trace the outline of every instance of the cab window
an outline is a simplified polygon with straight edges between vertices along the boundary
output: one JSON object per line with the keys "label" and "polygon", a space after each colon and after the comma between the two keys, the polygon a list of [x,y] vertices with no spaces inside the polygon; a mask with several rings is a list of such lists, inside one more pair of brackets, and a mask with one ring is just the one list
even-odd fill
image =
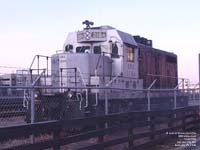
{"label": "cab window", "polygon": [[94,49],[94,54],[101,54],[101,47],[99,46],[94,46],[94,47],[93,51]]}
{"label": "cab window", "polygon": [[81,46],[76,48],[76,53],[85,53],[85,50],[90,50],[90,46]]}
{"label": "cab window", "polygon": [[128,47],[127,52],[127,57],[128,55],[127,60],[130,61],[134,61],[134,49],[130,47]]}
{"label": "cab window", "polygon": [[65,46],[65,51],[68,51],[73,50],[73,45],[69,44]]}
{"label": "cab window", "polygon": [[115,58],[119,58],[118,49],[118,47],[116,43],[113,43],[112,46],[112,57]]}

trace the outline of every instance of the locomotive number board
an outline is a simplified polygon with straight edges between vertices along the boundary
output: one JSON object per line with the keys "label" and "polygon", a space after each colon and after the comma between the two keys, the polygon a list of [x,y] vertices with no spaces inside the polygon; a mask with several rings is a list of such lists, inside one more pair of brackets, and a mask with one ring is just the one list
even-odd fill
{"label": "locomotive number board", "polygon": [[102,30],[86,30],[82,31],[78,31],[77,34],[77,42],[87,42],[94,41],[98,42],[105,41],[107,40],[107,36],[106,31]]}

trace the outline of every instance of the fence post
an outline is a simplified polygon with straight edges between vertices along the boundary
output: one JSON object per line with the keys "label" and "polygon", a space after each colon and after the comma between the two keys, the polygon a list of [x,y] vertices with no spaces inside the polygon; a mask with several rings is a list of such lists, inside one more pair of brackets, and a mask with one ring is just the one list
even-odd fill
{"label": "fence post", "polygon": [[[199,105],[198,110],[199,111],[200,111],[200,54],[200,52],[198,56],[199,56],[198,58],[199,62],[199,86],[198,90],[199,94],[198,93],[199,98],[199,102],[198,107]],[[199,113],[200,112],[198,112],[198,113]]]}
{"label": "fence post", "polygon": [[177,92],[175,88],[174,90],[174,109],[178,108],[177,107]]}
{"label": "fence post", "polygon": [[107,91],[105,89],[105,115],[108,115],[108,102]]}
{"label": "fence post", "polygon": [[[98,135],[98,143],[102,143],[104,140],[104,135],[100,135],[99,137]],[[97,125],[97,129],[103,129],[105,125],[104,123],[100,123]]]}
{"label": "fence post", "polygon": [[60,139],[60,129],[56,129],[58,130],[54,130],[53,133],[53,138],[56,142],[57,143],[53,146],[53,150],[60,150],[60,145],[58,140]]}
{"label": "fence post", "polygon": [[134,146],[133,137],[133,129],[131,126],[128,130],[128,140],[129,138],[128,142],[128,146],[129,150],[133,150]]}
{"label": "fence post", "polygon": [[166,133],[166,136],[170,136],[171,138],[175,138],[177,136],[172,136],[171,137],[171,132],[175,132],[172,130],[173,126],[173,120],[175,122],[174,118],[175,116],[176,110],[172,110],[174,111],[169,112],[168,117],[168,129]]}
{"label": "fence post", "polygon": [[[154,125],[155,117],[154,116],[150,116],[150,130],[153,134],[155,130],[155,123]],[[153,135],[151,135],[150,139],[153,140],[155,136]]]}
{"label": "fence post", "polygon": [[[177,92],[175,87],[174,92],[174,110],[178,109],[177,108]],[[175,119],[176,117],[176,112],[175,110],[174,117]]]}
{"label": "fence post", "polygon": [[157,80],[156,78],[147,89],[147,96],[148,102],[148,106],[147,110],[150,111],[151,111],[151,107],[150,104],[151,106],[150,95],[150,90],[156,82]]}
{"label": "fence post", "polygon": [[185,123],[186,117],[185,119],[186,114],[185,116],[185,111],[182,112],[183,116],[182,122],[183,126],[182,129],[184,132],[186,128]]}
{"label": "fence post", "polygon": [[[32,125],[35,121],[35,102],[34,93],[34,89],[33,88],[29,89],[32,91],[30,91],[31,97],[31,108],[30,112],[31,110],[30,115],[30,120]],[[34,134],[30,136],[32,144],[33,143],[35,143]]]}
{"label": "fence post", "polygon": [[151,123],[151,118],[150,113],[151,109],[150,104],[151,106],[150,102],[151,104],[150,99],[150,90],[148,87],[147,96],[148,103],[147,106],[147,110],[149,114],[147,120],[148,118],[148,123],[149,123],[148,127],[150,130],[151,132],[151,126],[152,128]]}
{"label": "fence post", "polygon": [[[175,114],[174,113],[175,111],[171,112],[168,114],[168,133],[173,131],[171,129],[173,126],[173,117]],[[168,134],[167,133],[167,135],[168,135]]]}
{"label": "fence post", "polygon": [[[108,103],[107,90],[105,90],[105,115],[108,115]],[[105,126],[105,128],[108,128],[108,123],[106,121]]]}
{"label": "fence post", "polygon": [[150,89],[148,89],[147,94],[148,103],[147,104],[147,110],[150,111],[151,111],[151,107],[150,104],[151,106],[150,102],[151,104],[150,97]]}
{"label": "fence post", "polygon": [[31,92],[31,123],[32,125],[35,121],[35,103],[34,94],[34,90],[32,87]]}
{"label": "fence post", "polygon": [[168,128],[174,127],[173,126],[173,116],[172,118],[173,114],[170,112],[168,116]]}

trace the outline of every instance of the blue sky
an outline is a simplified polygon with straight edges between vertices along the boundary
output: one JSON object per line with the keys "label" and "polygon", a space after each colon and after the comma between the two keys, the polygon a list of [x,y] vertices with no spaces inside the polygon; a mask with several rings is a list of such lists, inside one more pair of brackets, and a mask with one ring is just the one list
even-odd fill
{"label": "blue sky", "polygon": [[111,0],[73,0],[69,1],[65,0],[36,0],[32,1],[22,0],[0,0],[0,66],[11,66],[28,68],[35,54],[52,55],[57,50],[62,49],[66,37],[68,32],[83,29],[82,21],[86,19],[94,21],[95,25],[110,25],[126,32],[136,35],[140,35],[153,40],[154,47],[176,53],[178,56],[179,77],[189,78],[191,81],[198,82],[198,53],[200,53],[200,48],[199,44],[200,36],[200,1],[196,0],[153,0],[149,1],[145,0],[125,0],[121,1]]}

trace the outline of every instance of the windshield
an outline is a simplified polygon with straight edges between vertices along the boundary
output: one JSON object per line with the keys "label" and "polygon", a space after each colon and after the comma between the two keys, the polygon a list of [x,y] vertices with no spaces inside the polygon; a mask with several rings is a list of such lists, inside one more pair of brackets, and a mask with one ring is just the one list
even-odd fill
{"label": "windshield", "polygon": [[[76,48],[76,53],[86,53],[91,51],[91,47],[89,46],[80,46]],[[96,54],[101,54],[101,46],[94,46],[93,49],[93,53]]]}
{"label": "windshield", "polygon": [[94,46],[94,50],[93,48],[94,54],[101,54],[101,46]]}
{"label": "windshield", "polygon": [[81,46],[76,48],[76,53],[85,53],[85,50],[90,50],[90,46]]}

